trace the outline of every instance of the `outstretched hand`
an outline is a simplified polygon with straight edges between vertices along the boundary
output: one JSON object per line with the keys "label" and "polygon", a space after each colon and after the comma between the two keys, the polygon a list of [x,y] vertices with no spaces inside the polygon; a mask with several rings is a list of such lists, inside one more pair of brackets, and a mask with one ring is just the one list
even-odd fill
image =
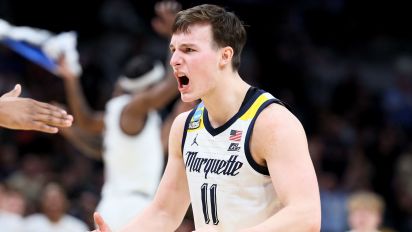
{"label": "outstretched hand", "polygon": [[0,97],[0,126],[11,129],[26,130],[34,130],[49,133],[58,133],[58,127],[68,127],[72,125],[73,117],[63,110],[50,104],[41,102],[28,98],[19,97],[21,93],[21,87],[18,83],[14,89],[8,92]]}
{"label": "outstretched hand", "polygon": [[152,26],[155,31],[160,35],[165,37],[170,38],[172,34],[172,26],[174,22],[176,15],[181,9],[181,5],[179,2],[171,0],[167,0],[156,3],[155,8],[156,17],[152,19]]}
{"label": "outstretched hand", "polygon": [[98,212],[95,212],[93,216],[94,216],[94,221],[97,226],[97,229],[96,229],[91,232],[111,232],[111,230],[107,224],[105,222],[101,216]]}

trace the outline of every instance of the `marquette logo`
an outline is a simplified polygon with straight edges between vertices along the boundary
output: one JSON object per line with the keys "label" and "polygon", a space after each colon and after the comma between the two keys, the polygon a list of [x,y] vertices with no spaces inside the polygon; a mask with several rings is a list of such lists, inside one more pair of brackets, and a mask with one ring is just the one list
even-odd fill
{"label": "marquette logo", "polygon": [[186,171],[191,172],[203,173],[206,180],[209,174],[220,175],[231,176],[235,176],[239,174],[239,169],[243,166],[243,162],[237,161],[238,155],[232,155],[226,160],[221,159],[217,159],[207,158],[198,157],[198,152],[193,152],[189,151],[185,153],[186,161],[185,165],[186,167]]}
{"label": "marquette logo", "polygon": [[227,151],[239,151],[240,149],[239,144],[237,143],[231,143]]}

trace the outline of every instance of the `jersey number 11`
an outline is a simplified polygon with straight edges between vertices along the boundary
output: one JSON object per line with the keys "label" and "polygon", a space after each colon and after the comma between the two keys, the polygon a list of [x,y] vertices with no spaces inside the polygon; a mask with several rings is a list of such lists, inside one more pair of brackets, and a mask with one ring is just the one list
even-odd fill
{"label": "jersey number 11", "polygon": [[[212,220],[214,225],[218,225],[219,222],[217,212],[216,192],[217,184],[214,184],[210,186],[210,198],[211,212]],[[201,186],[202,209],[206,225],[207,223],[208,225],[210,221],[208,209],[208,185],[209,184],[205,183]]]}

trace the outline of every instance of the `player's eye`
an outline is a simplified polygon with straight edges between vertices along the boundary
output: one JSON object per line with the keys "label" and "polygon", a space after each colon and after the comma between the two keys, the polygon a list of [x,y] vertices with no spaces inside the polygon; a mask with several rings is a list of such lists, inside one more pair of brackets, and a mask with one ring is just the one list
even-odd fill
{"label": "player's eye", "polygon": [[191,52],[196,51],[194,49],[190,48],[185,48],[185,52]]}

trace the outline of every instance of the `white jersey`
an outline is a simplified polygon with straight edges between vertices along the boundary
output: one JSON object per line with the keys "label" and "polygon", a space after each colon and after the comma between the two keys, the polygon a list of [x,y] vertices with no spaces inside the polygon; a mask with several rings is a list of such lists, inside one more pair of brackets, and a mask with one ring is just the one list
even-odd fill
{"label": "white jersey", "polygon": [[250,138],[255,120],[261,111],[271,103],[281,102],[265,91],[255,89],[255,91],[249,91],[238,113],[222,126],[214,129],[210,124],[207,111],[201,103],[190,113],[186,122],[183,138],[183,153],[196,228],[201,228],[206,225],[213,226],[219,231],[230,232],[256,225],[267,219],[280,209],[280,204],[278,200],[267,168],[259,165],[254,161],[249,149]]}
{"label": "white jersey", "polygon": [[[123,226],[149,203],[156,192],[164,166],[164,158],[161,140],[161,119],[157,112],[149,112],[147,116],[144,128],[136,135],[131,136],[124,133],[120,127],[120,119],[123,108],[129,103],[132,97],[131,95],[123,95],[112,99],[106,104],[104,146],[104,151],[103,155],[105,172],[105,180],[102,191],[102,199],[98,206],[98,210],[113,229],[118,229]],[[127,199],[127,202],[118,199]]]}

